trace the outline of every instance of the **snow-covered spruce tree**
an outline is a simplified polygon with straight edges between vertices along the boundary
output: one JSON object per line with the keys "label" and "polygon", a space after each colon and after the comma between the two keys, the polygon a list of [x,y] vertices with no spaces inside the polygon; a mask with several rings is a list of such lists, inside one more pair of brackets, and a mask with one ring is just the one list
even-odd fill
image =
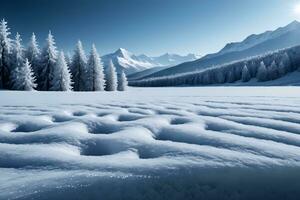
{"label": "snow-covered spruce tree", "polygon": [[79,40],[77,43],[72,60],[70,68],[72,76],[73,83],[73,87],[75,91],[85,91],[86,89],[85,80],[86,82],[87,76],[87,71],[86,67],[87,63],[87,59],[84,51],[83,48],[81,41]]}
{"label": "snow-covered spruce tree", "polygon": [[251,78],[251,77],[250,73],[246,64],[245,64],[242,70],[242,81],[244,82],[248,82]]}
{"label": "snow-covered spruce tree", "polygon": [[279,77],[278,72],[278,68],[276,63],[275,60],[274,60],[268,68],[267,70],[268,72],[267,71],[268,75],[268,80],[274,80],[278,78]]}
{"label": "snow-covered spruce tree", "polygon": [[10,58],[12,43],[10,37],[9,39],[10,34],[9,29],[7,25],[7,23],[3,18],[0,23],[0,89],[9,89],[10,83],[9,81],[10,73],[11,70],[9,64],[10,66]]}
{"label": "snow-covered spruce tree", "polygon": [[36,87],[34,75],[30,64],[27,58],[26,58],[22,65],[15,68],[14,69],[12,72],[12,83],[13,83],[11,88],[14,90],[19,90],[32,91]]}
{"label": "snow-covered spruce tree", "polygon": [[69,52],[65,54],[65,59],[67,64],[69,68],[71,68],[72,58],[71,60],[71,55]]}
{"label": "snow-covered spruce tree", "polygon": [[267,81],[267,69],[263,61],[261,61],[259,68],[258,68],[256,77],[258,80],[259,81]]}
{"label": "snow-covered spruce tree", "polygon": [[10,58],[10,71],[11,69],[9,80],[10,78],[10,88],[12,89],[15,84],[15,81],[18,81],[18,77],[19,73],[15,73],[19,71],[24,64],[25,60],[24,53],[24,49],[21,43],[22,41],[21,36],[17,33],[15,38],[14,43],[12,50],[12,52]]}
{"label": "snow-covered spruce tree", "polygon": [[105,81],[104,77],[103,66],[100,58],[96,48],[94,44],[93,43],[92,48],[88,61],[87,66],[87,72],[86,87],[87,91],[103,91],[105,87]]}
{"label": "snow-covered spruce tree", "polygon": [[70,91],[72,90],[71,81],[71,75],[66,62],[65,57],[63,52],[60,52],[55,67],[54,65],[53,76],[51,80],[51,85],[50,90],[53,91]]}
{"label": "snow-covered spruce tree", "polygon": [[125,73],[122,69],[122,71],[118,79],[118,91],[123,91],[127,90],[128,84],[127,78]]}
{"label": "snow-covered spruce tree", "polygon": [[35,34],[33,32],[28,46],[28,47],[26,51],[26,57],[31,64],[31,67],[33,71],[36,78],[38,78],[38,77],[41,72],[40,65],[40,49],[39,49]]}
{"label": "snow-covered spruce tree", "polygon": [[281,77],[285,75],[287,73],[291,71],[292,71],[291,68],[291,62],[289,57],[287,53],[285,52],[282,57],[279,64],[278,69],[278,75]]}
{"label": "snow-covered spruce tree", "polygon": [[49,32],[48,36],[46,40],[46,45],[43,49],[41,54],[41,58],[40,62],[41,72],[38,77],[38,89],[46,91],[50,89],[51,85],[52,75],[53,77],[53,71],[56,65],[57,55],[58,54],[56,48],[54,39],[50,31]]}
{"label": "snow-covered spruce tree", "polygon": [[105,90],[108,91],[113,91],[117,90],[117,75],[116,70],[112,61],[110,59],[110,61],[105,71],[106,83],[106,85]]}

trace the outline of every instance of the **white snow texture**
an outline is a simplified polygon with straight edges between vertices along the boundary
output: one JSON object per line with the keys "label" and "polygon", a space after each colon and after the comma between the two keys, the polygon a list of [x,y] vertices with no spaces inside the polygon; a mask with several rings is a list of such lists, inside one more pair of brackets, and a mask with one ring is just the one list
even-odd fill
{"label": "white snow texture", "polygon": [[300,191],[299,174],[300,158],[300,95],[299,88],[287,87],[283,88],[269,87],[252,88],[209,87],[205,88],[131,88],[126,92],[63,93],[55,92],[22,92],[0,91],[0,199],[206,199],[299,199]]}

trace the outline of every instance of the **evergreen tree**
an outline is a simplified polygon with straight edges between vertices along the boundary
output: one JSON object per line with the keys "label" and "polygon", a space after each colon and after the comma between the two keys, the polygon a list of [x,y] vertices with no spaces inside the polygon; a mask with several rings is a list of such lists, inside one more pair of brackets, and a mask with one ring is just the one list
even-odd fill
{"label": "evergreen tree", "polygon": [[71,59],[71,54],[69,52],[65,55],[65,59],[67,64],[70,69],[71,67],[72,62]]}
{"label": "evergreen tree", "polygon": [[28,47],[26,51],[26,57],[31,64],[31,68],[32,68],[36,78],[38,77],[41,72],[41,69],[39,68],[40,64],[40,50],[37,43],[35,34],[33,32],[28,46]]}
{"label": "evergreen tree", "polygon": [[86,86],[85,83],[87,71],[86,67],[87,63],[87,59],[84,51],[82,45],[81,41],[79,40],[77,44],[76,48],[74,52],[74,55],[72,59],[71,70],[72,77],[74,85],[74,90],[77,91],[82,91],[86,90]]}
{"label": "evergreen tree", "polygon": [[111,60],[110,61],[106,70],[106,75],[105,73],[106,81],[106,85],[105,90],[108,91],[115,91],[117,88],[117,77],[116,70]]}
{"label": "evergreen tree", "polygon": [[21,36],[17,33],[14,41],[14,45],[12,49],[12,53],[11,55],[10,62],[12,70],[15,68],[19,67],[23,64],[25,60],[24,55],[24,49],[22,43],[21,45],[22,41]]}
{"label": "evergreen tree", "polygon": [[278,73],[279,77],[280,77],[284,76],[287,72],[284,64],[282,61],[279,63],[278,69]]}
{"label": "evergreen tree", "polygon": [[10,82],[10,89],[11,87],[16,84],[13,82],[17,81],[18,77],[14,77],[20,73],[14,73],[21,69],[24,64],[25,60],[24,55],[24,49],[21,43],[22,41],[21,37],[17,32],[13,47],[11,56],[10,57],[10,78],[9,76]]}
{"label": "evergreen tree", "polygon": [[122,71],[119,77],[118,82],[118,89],[119,91],[123,91],[127,90],[128,83],[126,75],[124,72],[125,71]]}
{"label": "evergreen tree", "polygon": [[269,78],[267,79],[272,80],[277,79],[279,77],[278,74],[277,63],[276,65],[275,59],[271,64],[268,69],[268,76]]}
{"label": "evergreen tree", "polygon": [[103,91],[105,87],[105,83],[104,76],[103,68],[100,57],[94,44],[93,44],[92,48],[88,62],[87,66],[87,70],[86,89],[89,91]]}
{"label": "evergreen tree", "polygon": [[71,81],[71,75],[66,62],[63,51],[61,52],[58,57],[56,64],[54,67],[53,74],[53,76],[51,80],[51,85],[50,90],[55,91],[70,91],[72,90]]}
{"label": "evergreen tree", "polygon": [[57,56],[57,52],[54,39],[50,31],[49,32],[46,42],[46,45],[43,49],[41,55],[40,68],[41,66],[41,72],[38,77],[38,85],[40,90],[42,90],[46,91],[50,89],[51,85],[51,81],[53,73],[53,69],[55,68]]}
{"label": "evergreen tree", "polygon": [[10,34],[9,29],[7,25],[7,23],[3,18],[2,21],[0,23],[0,89],[4,88],[7,89],[8,89],[10,85],[9,80],[11,70],[9,66],[10,62],[11,46],[12,48],[11,40],[9,37]]}
{"label": "evergreen tree", "polygon": [[244,65],[243,69],[242,70],[242,81],[244,82],[248,82],[251,78],[250,72],[249,71],[247,65]]}
{"label": "evergreen tree", "polygon": [[287,53],[285,52],[282,57],[278,67],[278,75],[281,77],[285,75],[287,73],[291,71],[291,64],[290,59]]}
{"label": "evergreen tree", "polygon": [[36,87],[34,75],[29,62],[28,59],[24,59],[26,60],[19,66],[13,69],[12,74],[12,89],[15,90],[19,90],[32,91]]}
{"label": "evergreen tree", "polygon": [[258,81],[267,81],[267,70],[265,65],[263,61],[262,60],[258,69],[256,77],[257,77]]}

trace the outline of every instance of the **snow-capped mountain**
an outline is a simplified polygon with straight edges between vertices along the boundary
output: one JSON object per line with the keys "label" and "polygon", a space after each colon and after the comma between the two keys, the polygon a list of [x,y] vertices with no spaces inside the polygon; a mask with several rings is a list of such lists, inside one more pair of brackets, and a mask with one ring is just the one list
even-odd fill
{"label": "snow-capped mountain", "polygon": [[259,55],[264,54],[268,52],[273,51],[284,48],[300,45],[300,23],[297,21],[293,21],[293,22],[284,27],[281,27],[273,31],[267,31],[261,34],[254,35],[256,34],[251,35],[241,42],[231,43],[228,44],[222,49],[218,52],[213,54],[209,54],[197,60],[180,64],[176,66],[165,69],[154,73],[144,78],[165,76],[172,75],[182,73],[195,71],[221,64],[243,59],[250,57]]}
{"label": "snow-capped mountain", "polygon": [[215,54],[208,55],[208,57],[216,56],[228,53],[230,52],[241,51],[248,49],[266,41],[269,40],[275,39],[285,34],[296,31],[299,31],[300,27],[300,23],[298,21],[294,21],[288,25],[284,27],[279,28],[274,31],[267,31],[261,34],[253,34],[249,36],[244,40],[241,42],[237,42],[229,43],[222,49],[217,53]]}
{"label": "snow-capped mountain", "polygon": [[199,57],[194,54],[189,54],[185,56],[183,56],[175,54],[171,54],[167,53],[163,55],[156,57],[150,57],[144,54],[139,55],[135,55],[125,49],[121,48],[118,49],[118,50],[113,53],[109,54],[103,56],[102,59],[105,67],[111,59],[117,69],[117,71],[123,70],[128,74],[130,74],[138,72],[149,69],[155,67],[161,67],[172,66],[185,62],[194,60],[198,58]]}

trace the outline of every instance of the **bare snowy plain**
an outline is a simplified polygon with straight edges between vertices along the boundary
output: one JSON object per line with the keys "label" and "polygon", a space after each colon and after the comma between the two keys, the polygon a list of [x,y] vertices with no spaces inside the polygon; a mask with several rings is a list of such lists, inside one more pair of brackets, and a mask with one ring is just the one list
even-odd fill
{"label": "bare snowy plain", "polygon": [[181,88],[131,88],[125,92],[62,93],[58,92],[28,92],[0,91],[0,199],[160,199],[300,199],[300,87],[207,87]]}

